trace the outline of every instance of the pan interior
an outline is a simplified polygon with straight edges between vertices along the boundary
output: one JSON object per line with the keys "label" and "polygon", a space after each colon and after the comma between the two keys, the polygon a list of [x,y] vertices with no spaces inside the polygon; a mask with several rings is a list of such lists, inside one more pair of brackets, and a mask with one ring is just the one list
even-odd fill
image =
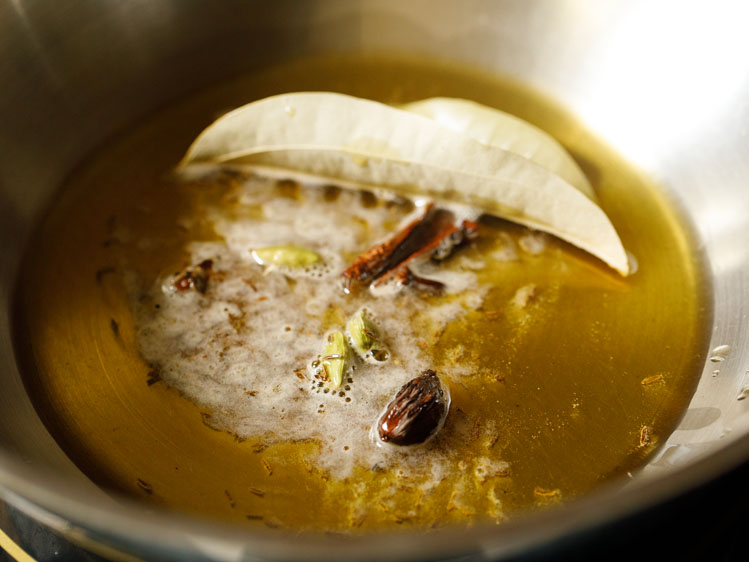
{"label": "pan interior", "polygon": [[[205,423],[207,411],[162,383],[148,384],[151,368],[139,356],[123,271],[134,266],[152,281],[167,267],[184,262],[189,235],[174,229],[181,217],[198,213],[206,195],[186,191],[167,176],[195,135],[219,114],[248,101],[284,91],[332,90],[394,103],[435,96],[466,97],[510,112],[548,131],[570,151],[587,174],[628,249],[636,256],[640,268],[633,277],[623,280],[580,252],[552,240],[554,260],[561,256],[568,273],[555,277],[550,257],[539,257],[504,278],[497,278],[489,311],[510,300],[517,289],[530,284],[554,288],[559,298],[526,338],[510,350],[517,324],[497,322],[489,342],[475,338],[468,323],[445,333],[444,347],[493,344],[503,351],[487,363],[499,376],[488,392],[497,402],[477,404],[477,386],[453,390],[454,405],[480,419],[492,419],[502,427],[494,454],[511,465],[511,474],[501,482],[502,510],[490,518],[495,520],[579,496],[608,481],[621,481],[648,461],[674,428],[686,409],[704,364],[710,311],[704,270],[688,227],[657,186],[588,131],[562,107],[521,85],[462,67],[415,58],[356,55],[315,57],[267,69],[221,85],[166,108],[106,144],[69,178],[26,255],[19,325],[25,384],[46,427],[77,466],[98,485],[148,503],[253,526],[276,525],[315,530],[349,530],[352,522],[344,507],[350,504],[352,484],[307,471],[299,460],[313,445],[288,442],[259,450],[255,440],[242,441]],[[379,507],[362,520],[362,529],[429,527],[437,522],[465,524],[488,517],[487,508],[450,509],[450,481],[426,508],[410,519]],[[395,485],[392,476],[366,472],[359,480],[375,504]],[[161,242],[151,246],[111,241],[118,227]],[[523,236],[522,228],[490,220],[487,237]],[[403,485],[402,501],[415,502],[416,495]],[[477,316],[481,334],[491,327],[486,317]],[[468,447],[464,461],[470,464],[478,453]]]}

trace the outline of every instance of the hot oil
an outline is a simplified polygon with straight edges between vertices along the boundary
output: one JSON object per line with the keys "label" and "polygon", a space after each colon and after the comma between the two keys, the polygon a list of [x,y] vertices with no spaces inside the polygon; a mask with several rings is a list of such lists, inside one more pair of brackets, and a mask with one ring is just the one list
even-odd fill
{"label": "hot oil", "polygon": [[[19,326],[29,391],[48,428],[76,464],[98,484],[156,505],[249,524],[300,529],[363,530],[395,526],[429,527],[481,519],[501,521],[515,513],[575,497],[640,466],[671,431],[685,409],[703,363],[708,316],[705,282],[689,235],[675,211],[655,187],[553,103],[519,85],[459,67],[408,59],[352,56],[311,59],[253,74],[165,109],[102,149],[71,177],[42,226],[27,260]],[[123,265],[136,263],[141,277],[152,280],[187,265],[186,243],[217,238],[207,220],[184,221],[206,205],[227,205],[239,214],[256,212],[226,199],[225,185],[183,186],[168,176],[194,137],[220,113],[251,100],[286,91],[333,90],[394,103],[440,95],[468,98],[508,111],[547,130],[567,147],[583,167],[627,249],[638,259],[638,272],[625,280],[582,252],[547,236],[538,255],[527,230],[494,218],[483,219],[480,239],[450,259],[456,265],[484,260],[476,275],[491,287],[479,307],[437,334],[424,327],[423,348],[432,354],[437,371],[457,373],[451,379],[452,408],[443,440],[451,444],[450,427],[469,428],[465,446],[455,445],[455,467],[449,478],[426,493],[414,482],[377,467],[358,467],[352,476],[340,481],[309,462],[317,447],[313,441],[269,445],[258,438],[242,440],[213,426],[212,414],[165,385],[138,354]],[[509,470],[481,482],[482,457],[507,461]],[[288,186],[279,190],[279,196],[294,197]]]}

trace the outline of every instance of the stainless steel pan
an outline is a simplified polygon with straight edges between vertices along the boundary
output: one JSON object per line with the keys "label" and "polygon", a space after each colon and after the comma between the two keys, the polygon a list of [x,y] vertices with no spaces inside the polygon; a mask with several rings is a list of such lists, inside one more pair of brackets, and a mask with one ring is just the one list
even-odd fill
{"label": "stainless steel pan", "polygon": [[[176,560],[284,558],[289,559],[423,558],[478,554],[488,558],[508,556],[649,508],[707,482],[749,458],[749,398],[749,353],[749,94],[749,36],[745,29],[749,6],[740,2],[553,1],[459,2],[395,1],[343,2],[205,2],[185,0],[43,2],[31,0],[0,0],[0,431],[0,497],[76,541],[118,557],[128,554]],[[432,534],[428,541],[409,535],[343,541],[333,538],[286,540],[150,510],[103,494],[74,467],[44,428],[27,397],[16,366],[11,338],[12,293],[21,253],[36,219],[66,174],[108,135],[157,107],[184,94],[278,59],[330,51],[402,51],[453,59],[519,79],[553,96],[622,154],[660,181],[694,224],[712,273],[714,304],[712,347],[723,346],[720,378],[710,376],[715,366],[709,362],[683,422],[643,473],[622,489],[606,489],[563,507],[494,528]]]}

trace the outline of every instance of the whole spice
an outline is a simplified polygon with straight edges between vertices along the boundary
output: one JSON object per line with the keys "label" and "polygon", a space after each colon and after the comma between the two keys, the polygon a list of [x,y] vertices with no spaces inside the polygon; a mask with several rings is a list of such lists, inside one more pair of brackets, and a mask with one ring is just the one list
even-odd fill
{"label": "whole spice", "polygon": [[[343,376],[350,364],[350,353],[344,334],[338,329],[327,334],[325,338],[325,343],[322,354],[317,360],[313,361],[311,365],[313,372],[323,376],[329,383],[333,389],[339,388],[343,381]],[[324,392],[329,392],[326,388]]]}
{"label": "whole spice", "polygon": [[291,244],[287,244],[251,250],[251,255],[256,262],[261,265],[277,265],[291,267],[302,267],[312,265],[322,261],[320,255],[306,248]]}
{"label": "whole spice", "polygon": [[437,208],[431,203],[426,206],[422,215],[408,224],[388,239],[370,248],[358,257],[342,274],[345,292],[350,293],[355,283],[362,283],[377,286],[392,280],[399,286],[415,284],[427,289],[439,291],[445,287],[438,281],[419,277],[411,271],[410,266],[413,262],[430,256],[439,261],[445,259],[455,247],[460,245],[465,241],[475,238],[477,234],[477,223],[466,220],[457,225],[455,215],[449,210]]}
{"label": "whole spice", "polygon": [[450,403],[449,396],[443,389],[439,379],[433,370],[426,370],[419,376],[406,383],[398,392],[379,419],[376,426],[378,438],[383,442],[401,446],[415,445],[424,443],[434,436],[442,428],[448,412]]}
{"label": "whole spice", "polygon": [[347,325],[347,330],[350,342],[353,349],[362,359],[368,362],[378,363],[386,361],[389,357],[389,353],[382,341],[381,333],[371,314],[364,309],[360,309],[349,321]]}

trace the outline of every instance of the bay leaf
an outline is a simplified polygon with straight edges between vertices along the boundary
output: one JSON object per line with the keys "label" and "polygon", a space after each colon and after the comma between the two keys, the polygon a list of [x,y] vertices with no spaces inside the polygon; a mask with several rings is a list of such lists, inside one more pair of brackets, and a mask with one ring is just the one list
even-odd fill
{"label": "bay leaf", "polygon": [[465,134],[484,144],[491,145],[527,158],[556,174],[592,199],[596,200],[594,191],[583,172],[562,145],[546,132],[519,118],[494,108],[488,107],[469,100],[454,98],[430,98],[401,105],[402,109],[430,118],[438,124],[455,132]]}
{"label": "bay leaf", "polygon": [[294,174],[302,179],[311,178],[348,187],[386,188],[405,195],[423,196],[469,204],[511,221],[552,234],[596,256],[623,275],[629,272],[627,255],[613,226],[604,212],[587,193],[537,162],[498,146],[499,131],[492,132],[491,145],[449,129],[428,117],[369,100],[328,92],[300,92],[277,95],[250,103],[224,115],[203,131],[190,147],[179,166],[213,163],[250,166],[268,174]]}

